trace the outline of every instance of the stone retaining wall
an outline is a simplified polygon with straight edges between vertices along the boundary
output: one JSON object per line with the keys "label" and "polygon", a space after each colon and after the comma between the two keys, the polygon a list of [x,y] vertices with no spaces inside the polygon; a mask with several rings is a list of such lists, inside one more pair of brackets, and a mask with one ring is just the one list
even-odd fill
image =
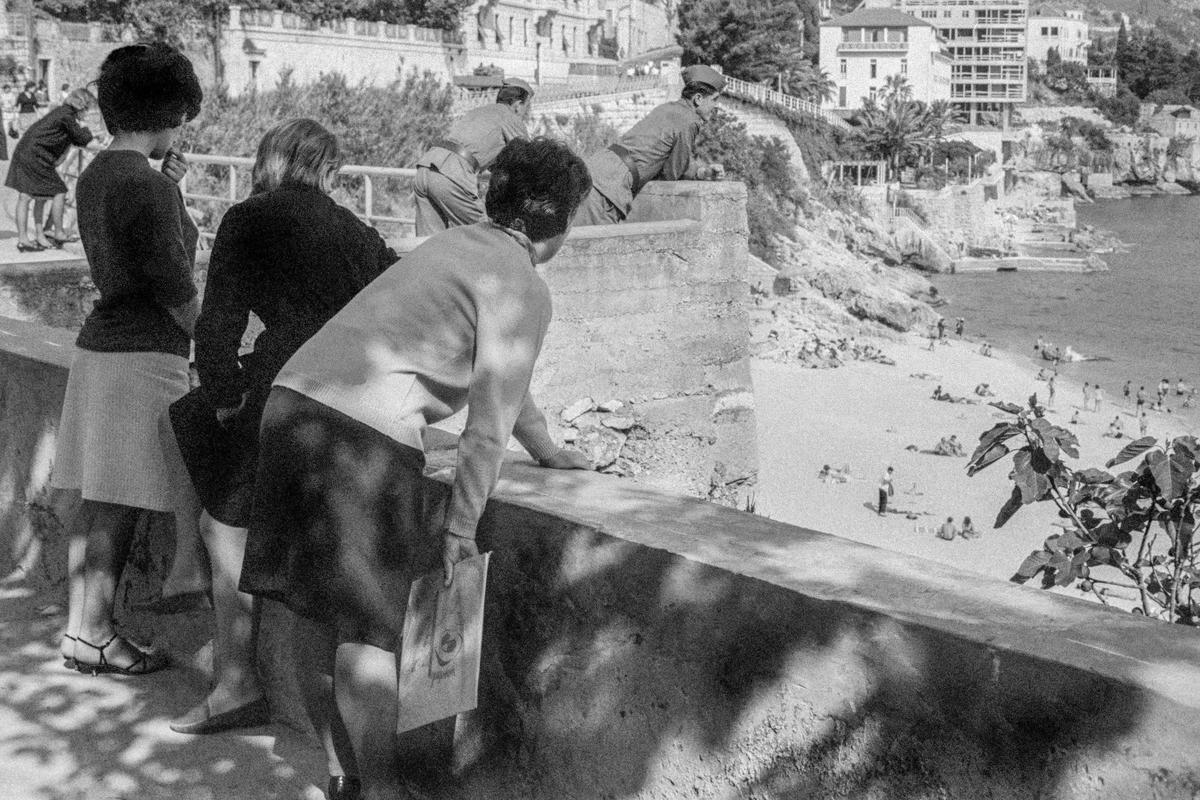
{"label": "stone retaining wall", "polygon": [[[406,764],[420,765],[425,798],[467,800],[754,798],[780,800],[802,797],[1142,800],[1193,797],[1200,788],[1200,695],[1200,639],[1193,630],[1159,624],[1041,591],[1017,586],[598,474],[554,472],[509,462],[481,525],[480,541],[494,553],[487,605],[485,656],[480,710],[405,738]],[[0,549],[6,561],[34,541],[42,548],[19,583],[53,600],[64,557],[58,521],[33,485],[45,479],[70,351],[60,330],[0,321]],[[268,603],[262,624],[260,662],[278,718],[303,724],[287,675],[287,616]],[[121,605],[122,623],[203,668],[207,616],[145,618]],[[143,588],[158,579],[164,532],[146,531],[124,585]],[[425,487],[435,501],[446,496],[454,464],[453,440],[433,437]],[[132,797],[162,779],[157,762],[123,758],[122,785]],[[428,566],[436,562],[436,542],[414,542],[414,557]]]}

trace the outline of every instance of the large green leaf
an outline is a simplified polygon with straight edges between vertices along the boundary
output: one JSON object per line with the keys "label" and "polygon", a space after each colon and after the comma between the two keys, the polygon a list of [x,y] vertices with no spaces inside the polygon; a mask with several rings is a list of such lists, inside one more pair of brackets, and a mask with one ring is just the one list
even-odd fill
{"label": "large green leaf", "polygon": [[1011,414],[1019,414],[1022,410],[1022,408],[1012,403],[1001,401],[988,403],[988,405]]}
{"label": "large green leaf", "polygon": [[1044,551],[1033,551],[1026,557],[1010,580],[1017,583],[1024,583],[1028,580],[1036,575],[1050,562],[1051,554],[1043,550]]}
{"label": "large green leaf", "polygon": [[969,477],[972,476],[1004,457],[1009,451],[1007,446],[997,442],[981,454],[977,450],[968,466],[967,472]]}
{"label": "large green leaf", "polygon": [[1130,460],[1145,452],[1154,446],[1157,440],[1153,437],[1144,437],[1136,440],[1127,445],[1113,458],[1106,463],[1106,467],[1111,468],[1116,465]]}
{"label": "large green leaf", "polygon": [[1024,504],[1028,504],[1039,501],[1050,491],[1051,485],[1050,479],[1039,469],[1046,460],[1044,455],[1032,451],[1028,448],[1023,448],[1014,455],[1014,480]]}
{"label": "large green leaf", "polygon": [[1077,471],[1075,474],[1078,480],[1085,484],[1093,485],[1096,484],[1112,484],[1117,479],[1107,471],[1094,468],[1088,468],[1081,471]]}
{"label": "large green leaf", "polygon": [[996,530],[1000,528],[1019,510],[1022,505],[1022,495],[1021,491],[1018,487],[1014,486],[1010,497],[999,511],[993,526]]}

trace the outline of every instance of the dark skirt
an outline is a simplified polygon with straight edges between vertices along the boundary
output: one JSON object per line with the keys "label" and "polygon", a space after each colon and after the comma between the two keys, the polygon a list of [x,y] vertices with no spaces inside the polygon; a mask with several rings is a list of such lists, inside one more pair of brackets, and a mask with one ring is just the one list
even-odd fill
{"label": "dark skirt", "polygon": [[392,651],[397,647],[412,576],[439,563],[440,541],[429,515],[436,503],[428,502],[422,477],[425,455],[329,407],[286,388],[273,387],[263,413],[259,441],[259,462],[252,516],[240,582],[240,590],[282,602],[299,615],[335,626],[339,641],[364,643]]}
{"label": "dark skirt", "polygon": [[250,389],[245,404],[235,417],[222,426],[217,422],[215,409],[201,389],[194,389],[170,407],[171,423],[187,470],[202,505],[212,518],[231,527],[245,528],[249,526],[258,460],[258,436],[262,413],[271,389],[269,383]]}
{"label": "dark skirt", "polygon": [[5,185],[21,193],[35,197],[51,197],[68,192],[68,188],[53,163],[48,163],[38,158],[36,153],[26,149],[17,149],[10,163]]}

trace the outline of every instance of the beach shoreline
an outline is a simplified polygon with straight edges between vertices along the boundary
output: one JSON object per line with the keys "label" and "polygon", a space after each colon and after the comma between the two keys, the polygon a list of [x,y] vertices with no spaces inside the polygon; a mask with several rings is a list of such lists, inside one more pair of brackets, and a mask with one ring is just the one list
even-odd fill
{"label": "beach shoreline", "polygon": [[[983,576],[1006,581],[1029,552],[1041,549],[1045,538],[1060,531],[1056,507],[1047,501],[1022,508],[1002,529],[993,530],[994,517],[1011,492],[1009,458],[970,478],[966,475],[967,458],[929,454],[941,437],[956,435],[969,457],[984,430],[1012,416],[987,404],[992,400],[1025,404],[1034,392],[1045,404],[1047,383],[1036,380],[1037,365],[1014,353],[993,348],[991,357],[980,354],[979,340],[950,338],[930,352],[927,338],[908,334],[874,343],[897,363],[851,362],[837,369],[808,369],[791,364],[756,359],[753,370],[758,420],[759,475],[757,511],[774,519],[943,563]],[[1082,409],[1082,382],[1059,375],[1049,420],[1073,431],[1080,441],[1080,458],[1069,462],[1075,467],[1101,466],[1139,433],[1133,411],[1111,396],[1095,411]],[[1148,435],[1160,439],[1196,431],[1200,416],[1194,408],[1185,413],[1149,413]],[[941,540],[934,531],[950,516],[959,527],[968,515],[983,536],[974,540]],[[893,506],[901,512],[879,516],[875,510],[880,476],[889,465],[895,467]],[[850,480],[823,482],[817,475],[826,463],[835,469],[850,465]],[[950,395],[980,401],[975,404],[934,401],[931,396],[938,385]],[[1125,438],[1114,439],[1103,436],[1115,415],[1123,419]],[[978,398],[973,388],[987,382],[996,397]],[[1095,601],[1071,586],[1058,592]],[[1068,422],[1078,408],[1079,424]],[[1172,388],[1171,403],[1179,405]]]}

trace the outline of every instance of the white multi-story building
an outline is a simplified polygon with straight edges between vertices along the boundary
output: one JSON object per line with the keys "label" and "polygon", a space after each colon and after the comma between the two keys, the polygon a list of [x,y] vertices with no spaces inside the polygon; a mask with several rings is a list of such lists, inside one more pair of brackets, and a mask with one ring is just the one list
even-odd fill
{"label": "white multi-story building", "polygon": [[1027,93],[1027,40],[1028,0],[867,0],[866,5],[893,6],[934,26],[945,41],[951,61],[950,99],[953,105],[973,123],[980,121],[980,114],[996,114],[1004,125],[1008,124],[1013,106],[1025,101]]}
{"label": "white multi-story building", "polygon": [[1084,18],[1082,10],[1070,10],[1062,14],[1045,15],[1037,14],[1030,16],[1027,25],[1027,54],[1029,58],[1044,64],[1051,49],[1056,50],[1063,62],[1086,64],[1088,49],[1090,45],[1089,26]]}
{"label": "white multi-story building", "polygon": [[933,25],[893,8],[861,8],[849,14],[821,23],[819,64],[836,83],[835,109],[854,110],[860,108],[864,99],[876,97],[891,76],[903,76],[912,90],[912,98],[928,103],[950,99],[950,61]]}

